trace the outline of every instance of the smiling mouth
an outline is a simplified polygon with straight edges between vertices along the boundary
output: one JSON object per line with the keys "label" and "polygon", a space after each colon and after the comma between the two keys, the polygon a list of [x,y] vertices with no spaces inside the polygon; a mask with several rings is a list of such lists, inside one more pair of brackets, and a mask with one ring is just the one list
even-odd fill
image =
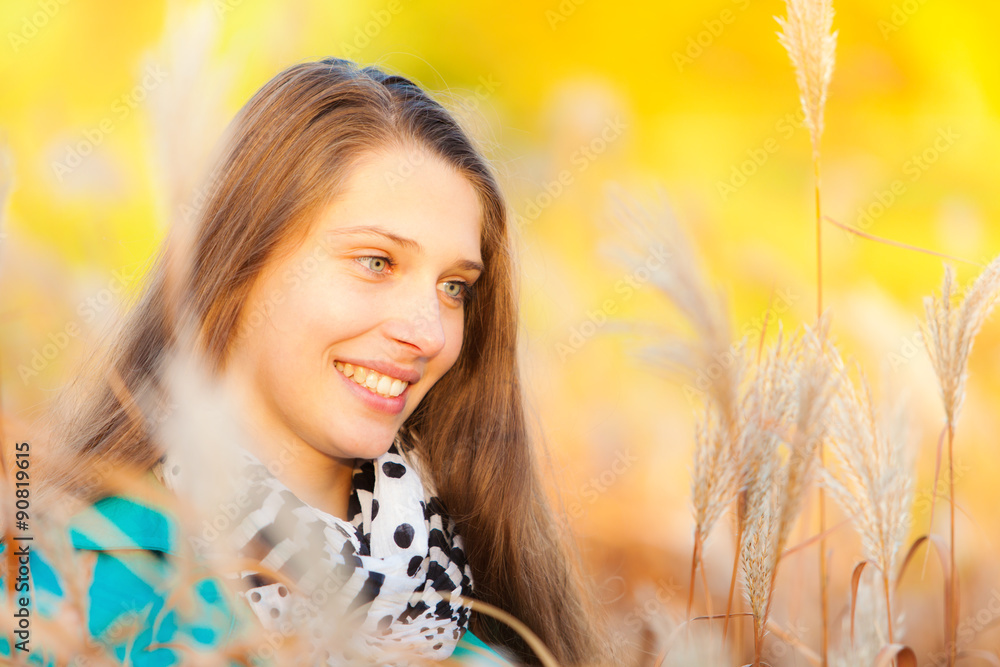
{"label": "smiling mouth", "polygon": [[337,361],[335,365],[336,369],[357,384],[363,386],[373,393],[389,398],[398,396],[405,390],[409,383],[377,372],[363,367]]}

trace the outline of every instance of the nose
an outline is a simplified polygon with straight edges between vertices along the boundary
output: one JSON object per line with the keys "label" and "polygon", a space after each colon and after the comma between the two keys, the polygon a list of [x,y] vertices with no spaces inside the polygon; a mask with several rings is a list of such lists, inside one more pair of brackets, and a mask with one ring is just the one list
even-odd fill
{"label": "nose", "polygon": [[422,357],[432,358],[440,352],[445,345],[445,333],[441,315],[439,296],[436,286],[432,285],[430,289],[407,290],[395,304],[397,316],[391,318],[388,333],[391,337],[415,351]]}

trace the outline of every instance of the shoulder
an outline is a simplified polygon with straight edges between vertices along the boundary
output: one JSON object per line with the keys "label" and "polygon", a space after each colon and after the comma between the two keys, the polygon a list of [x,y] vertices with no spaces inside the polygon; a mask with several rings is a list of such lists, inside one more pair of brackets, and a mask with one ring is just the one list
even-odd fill
{"label": "shoulder", "polygon": [[[237,642],[255,623],[248,608],[227,602],[228,590],[215,579],[203,578],[194,582],[183,614],[180,601],[172,602],[181,573],[175,561],[179,528],[171,514],[133,498],[113,496],[101,499],[72,517],[64,532],[70,550],[30,548],[31,602],[35,623],[61,618],[74,588],[86,594],[85,644],[101,644],[109,654],[135,665],[178,665],[189,651],[213,651]],[[477,667],[514,665],[467,629],[448,663]],[[54,664],[55,655],[48,647],[33,645],[29,664]],[[0,655],[11,656],[11,646],[0,638]]]}
{"label": "shoulder", "polygon": [[139,549],[157,553],[176,553],[178,530],[176,520],[165,512],[134,498],[118,495],[101,498],[73,516],[68,525],[69,537],[74,548],[91,550],[108,551]]}
{"label": "shoulder", "polygon": [[[134,498],[113,496],[101,499],[73,516],[66,526],[30,543],[30,571],[25,600],[32,609],[33,636],[41,638],[47,634],[39,630],[78,607],[87,617],[78,620],[78,650],[104,649],[104,653],[135,665],[177,665],[187,653],[215,650],[228,644],[242,618],[249,618],[219,581],[181,566],[176,558],[177,524],[167,513]],[[33,662],[54,656],[53,647],[32,645]],[[0,654],[10,655],[11,647],[0,640]],[[60,642],[60,649],[65,650],[65,636]]]}

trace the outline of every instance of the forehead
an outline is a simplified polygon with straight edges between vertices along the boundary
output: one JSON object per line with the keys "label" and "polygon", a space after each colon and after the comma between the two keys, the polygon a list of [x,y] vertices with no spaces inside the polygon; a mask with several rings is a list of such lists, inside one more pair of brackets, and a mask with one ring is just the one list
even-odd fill
{"label": "forehead", "polygon": [[394,147],[366,154],[359,159],[348,176],[341,191],[321,215],[326,229],[364,225],[377,225],[402,236],[423,237],[430,241],[436,240],[478,255],[482,225],[482,208],[477,191],[471,181],[438,156],[424,149],[415,147]]}

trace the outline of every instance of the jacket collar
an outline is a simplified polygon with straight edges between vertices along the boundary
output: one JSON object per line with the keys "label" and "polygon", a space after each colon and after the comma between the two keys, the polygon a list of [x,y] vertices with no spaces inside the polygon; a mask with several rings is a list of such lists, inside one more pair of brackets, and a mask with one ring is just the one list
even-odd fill
{"label": "jacket collar", "polygon": [[176,520],[155,508],[125,496],[115,495],[100,499],[73,516],[68,523],[71,543],[75,548],[91,550],[142,549],[174,554],[177,543],[178,528]]}

